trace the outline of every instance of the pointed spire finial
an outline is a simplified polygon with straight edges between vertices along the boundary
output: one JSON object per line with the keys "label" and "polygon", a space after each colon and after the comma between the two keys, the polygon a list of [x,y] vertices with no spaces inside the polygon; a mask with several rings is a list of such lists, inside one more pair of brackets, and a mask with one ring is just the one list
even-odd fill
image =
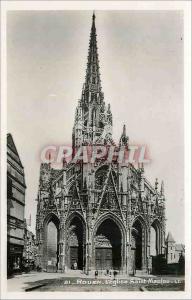
{"label": "pointed spire finial", "polygon": [[126,136],[126,125],[124,123],[123,128],[123,135]]}
{"label": "pointed spire finial", "polygon": [[92,17],[93,21],[94,21],[96,17],[95,15],[95,11],[94,9]]}
{"label": "pointed spire finial", "polygon": [[161,186],[161,196],[164,196],[164,181],[162,179]]}
{"label": "pointed spire finial", "polygon": [[144,165],[142,161],[141,166],[141,172],[144,173]]}
{"label": "pointed spire finial", "polygon": [[65,157],[63,157],[63,163],[62,161],[63,165],[63,169],[65,169],[67,164]]}
{"label": "pointed spire finial", "polygon": [[48,157],[49,163],[48,164],[50,169],[51,165],[51,153],[49,152]]}
{"label": "pointed spire finial", "polygon": [[95,28],[95,20],[96,16],[95,15],[95,11],[93,11],[92,20],[92,31],[93,31],[97,30]]}
{"label": "pointed spire finial", "polygon": [[155,189],[157,192],[158,188],[158,178],[156,178],[155,183]]}
{"label": "pointed spire finial", "polygon": [[119,144],[122,145],[127,145],[129,137],[128,139],[128,136],[126,134],[126,126],[124,123],[123,128],[123,129]]}

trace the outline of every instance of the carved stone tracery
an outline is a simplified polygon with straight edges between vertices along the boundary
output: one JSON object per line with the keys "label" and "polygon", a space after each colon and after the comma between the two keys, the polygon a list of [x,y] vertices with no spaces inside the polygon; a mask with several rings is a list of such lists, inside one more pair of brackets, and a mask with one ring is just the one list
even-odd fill
{"label": "carved stone tracery", "polygon": [[[133,230],[140,228],[134,228],[135,220],[139,221],[141,233],[142,269],[146,268],[147,258],[150,254],[150,227],[155,223],[158,240],[158,251],[161,255],[164,243],[165,221],[165,205],[164,188],[160,193],[144,177],[142,168],[137,168],[130,164],[123,166],[116,160],[107,165],[104,159],[97,159],[94,164],[72,163],[64,163],[62,170],[56,170],[52,168],[50,163],[41,165],[37,207],[37,220],[36,224],[37,240],[39,247],[39,264],[43,269],[47,269],[46,252],[46,242],[47,218],[51,216],[57,219],[56,223],[59,229],[59,240],[58,269],[63,271],[67,268],[71,268],[71,255],[77,259],[81,255],[80,264],[86,273],[96,268],[95,248],[111,248],[115,242],[108,239],[104,233],[97,236],[96,231],[97,226],[106,220],[113,220],[121,233],[121,261],[119,265],[122,271],[132,275],[134,259],[134,251],[139,243]],[[83,145],[114,145],[112,134],[112,115],[110,106],[106,106],[101,86],[97,48],[95,16],[93,16],[86,75],[81,98],[78,102],[72,136],[73,150]],[[128,146],[129,140],[124,126],[119,144]],[[82,238],[77,230],[77,224],[82,224]],[[77,223],[71,223],[76,216]],[[80,251],[76,249],[81,245]]]}

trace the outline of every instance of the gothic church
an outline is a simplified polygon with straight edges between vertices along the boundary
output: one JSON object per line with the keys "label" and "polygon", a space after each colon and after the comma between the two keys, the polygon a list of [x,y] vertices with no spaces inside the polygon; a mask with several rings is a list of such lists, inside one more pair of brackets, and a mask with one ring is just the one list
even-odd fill
{"label": "gothic church", "polygon": [[[143,165],[137,168],[130,163],[126,165],[120,164],[116,161],[108,163],[102,158],[92,163],[68,163],[64,160],[62,169],[53,169],[50,163],[42,163],[40,169],[40,177],[37,203],[36,232],[38,247],[38,263],[42,270],[51,270],[61,272],[65,272],[75,266],[87,274],[91,271],[112,269],[127,275],[132,274],[136,270],[146,271],[149,257],[165,253],[165,202],[163,182],[159,191],[157,179],[154,188],[145,177]],[[78,102],[76,110],[74,125],[72,133],[72,145],[74,149],[84,145],[115,145],[112,135],[112,127],[113,123],[110,105],[106,106],[101,86],[95,22],[95,15],[93,14],[88,54],[88,58],[85,82],[83,86],[81,98]],[[124,126],[117,148],[122,145],[129,147],[129,140]]]}

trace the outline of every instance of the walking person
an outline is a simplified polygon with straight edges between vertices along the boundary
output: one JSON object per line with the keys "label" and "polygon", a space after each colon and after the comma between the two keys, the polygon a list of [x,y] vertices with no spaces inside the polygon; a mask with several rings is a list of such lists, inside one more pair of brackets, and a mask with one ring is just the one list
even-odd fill
{"label": "walking person", "polygon": [[152,258],[150,255],[147,259],[147,273],[150,275],[152,272]]}

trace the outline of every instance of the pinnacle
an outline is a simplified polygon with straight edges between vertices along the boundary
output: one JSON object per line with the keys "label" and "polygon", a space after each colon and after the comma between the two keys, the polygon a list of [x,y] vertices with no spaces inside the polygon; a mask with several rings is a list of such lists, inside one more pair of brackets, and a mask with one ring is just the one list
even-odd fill
{"label": "pinnacle", "polygon": [[167,238],[166,241],[169,242],[175,242],[175,241],[171,233],[172,232],[168,232]]}

